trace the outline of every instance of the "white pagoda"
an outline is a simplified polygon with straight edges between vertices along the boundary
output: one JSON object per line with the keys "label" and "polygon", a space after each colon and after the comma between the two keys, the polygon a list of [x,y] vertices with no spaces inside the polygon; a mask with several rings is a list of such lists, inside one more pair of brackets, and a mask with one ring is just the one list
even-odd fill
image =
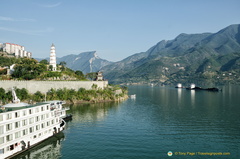
{"label": "white pagoda", "polygon": [[56,71],[57,70],[56,63],[56,55],[55,48],[54,44],[51,45],[50,56],[50,65],[52,65],[52,71]]}

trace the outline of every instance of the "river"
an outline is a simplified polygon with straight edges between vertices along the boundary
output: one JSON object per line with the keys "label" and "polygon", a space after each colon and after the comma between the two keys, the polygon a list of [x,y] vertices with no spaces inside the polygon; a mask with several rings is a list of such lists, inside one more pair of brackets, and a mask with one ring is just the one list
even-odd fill
{"label": "river", "polygon": [[68,122],[63,136],[59,138],[53,138],[49,141],[44,142],[39,146],[14,158],[25,159],[31,158],[42,159],[46,158],[51,159],[119,159],[157,159],[168,158],[179,159],[183,158],[196,159],[200,158],[213,159],[236,159],[240,158],[240,86],[231,86],[222,86],[222,91],[218,92],[198,91],[182,89],[178,89],[170,87],[133,86],[129,86],[129,94],[136,94],[136,99],[129,99],[120,103],[107,103],[93,104],[71,105],[69,113],[73,114],[73,120]]}

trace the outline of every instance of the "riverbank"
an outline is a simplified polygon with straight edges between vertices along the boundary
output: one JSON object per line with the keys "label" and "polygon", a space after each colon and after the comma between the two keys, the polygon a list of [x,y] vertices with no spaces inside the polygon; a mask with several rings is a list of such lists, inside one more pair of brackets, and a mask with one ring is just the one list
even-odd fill
{"label": "riverbank", "polygon": [[[18,97],[21,101],[25,101],[27,103],[33,103],[46,101],[53,100],[63,100],[70,104],[91,103],[114,102],[119,102],[127,99],[128,97],[128,92],[127,87],[122,87],[115,85],[110,86],[110,85],[103,89],[99,88],[98,89],[96,85],[92,85],[92,89],[88,90],[84,88],[80,88],[77,90],[64,88],[62,89],[55,89],[51,88],[48,92],[44,93],[38,91],[32,94],[28,92],[28,90],[24,88],[21,89],[17,88],[15,90]],[[2,88],[0,88],[0,104],[3,105],[9,103],[11,103],[12,99],[12,94],[11,90],[7,91]]]}

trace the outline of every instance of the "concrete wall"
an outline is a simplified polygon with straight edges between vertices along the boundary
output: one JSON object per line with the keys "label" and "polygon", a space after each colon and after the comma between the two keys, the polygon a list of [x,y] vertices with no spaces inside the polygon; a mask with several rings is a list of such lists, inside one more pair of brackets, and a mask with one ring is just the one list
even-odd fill
{"label": "concrete wall", "polygon": [[5,88],[3,89],[8,90],[12,88],[13,87],[22,88],[26,88],[29,92],[30,93],[34,93],[38,91],[42,92],[43,93],[48,92],[51,88],[56,89],[62,88],[73,89],[77,90],[80,88],[91,89],[92,85],[95,84],[99,87],[97,88],[102,88],[102,89],[108,85],[108,81],[23,81],[5,80],[0,80],[0,87]]}

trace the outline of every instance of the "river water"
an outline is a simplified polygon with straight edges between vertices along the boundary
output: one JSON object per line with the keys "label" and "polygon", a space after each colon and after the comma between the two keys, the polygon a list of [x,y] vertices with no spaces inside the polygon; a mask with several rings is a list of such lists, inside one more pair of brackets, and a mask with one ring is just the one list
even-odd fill
{"label": "river water", "polygon": [[[59,138],[52,138],[33,149],[16,157],[23,159],[33,158],[40,159],[102,159],[164,159],[168,158],[179,159],[185,158],[194,159],[202,158],[211,159],[240,159],[240,86],[223,86],[221,92],[196,91],[192,90],[178,89],[169,87],[131,86],[129,88],[129,94],[136,94],[136,99],[129,99],[120,103],[111,103],[87,104],[71,106],[69,113],[73,114],[73,120],[68,123],[63,136]],[[167,155],[172,152],[172,156]]]}

